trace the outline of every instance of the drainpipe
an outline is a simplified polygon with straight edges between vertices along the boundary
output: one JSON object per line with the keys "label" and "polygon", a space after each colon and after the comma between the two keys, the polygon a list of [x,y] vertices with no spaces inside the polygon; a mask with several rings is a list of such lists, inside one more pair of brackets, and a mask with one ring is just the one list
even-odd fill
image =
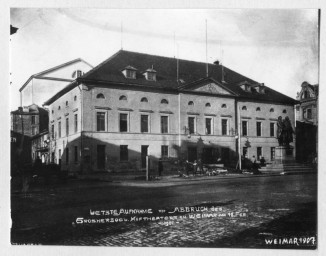
{"label": "drainpipe", "polygon": [[78,87],[80,91],[80,100],[81,104],[80,113],[80,132],[80,168],[81,174],[83,171],[83,163],[84,159],[83,148],[83,89],[82,84],[79,84]]}

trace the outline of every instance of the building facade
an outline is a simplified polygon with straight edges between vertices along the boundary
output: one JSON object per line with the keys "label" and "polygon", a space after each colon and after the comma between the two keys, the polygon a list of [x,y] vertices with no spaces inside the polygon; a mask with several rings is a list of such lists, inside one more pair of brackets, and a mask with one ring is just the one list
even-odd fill
{"label": "building facade", "polygon": [[226,164],[237,164],[239,147],[238,134],[241,138],[240,146],[241,154],[248,156],[264,156],[268,161],[272,161],[275,154],[275,148],[278,144],[276,137],[276,123],[278,116],[289,117],[294,127],[294,100],[216,63],[208,64],[190,61],[131,52],[121,50],[110,58],[79,78],[45,102],[49,110],[50,155],[53,161],[61,164],[61,169],[76,172],[143,170],[146,166],[146,156],[150,156],[152,168],[156,168],[158,160],[162,158],[175,158],[192,161],[200,159],[205,163],[213,163],[220,158]]}
{"label": "building facade", "polygon": [[317,155],[318,151],[318,102],[319,86],[318,84],[312,85],[304,81],[301,86],[301,90],[297,93],[297,97],[298,103],[295,107],[296,107],[296,140],[297,156],[297,160],[307,162],[312,162]]}

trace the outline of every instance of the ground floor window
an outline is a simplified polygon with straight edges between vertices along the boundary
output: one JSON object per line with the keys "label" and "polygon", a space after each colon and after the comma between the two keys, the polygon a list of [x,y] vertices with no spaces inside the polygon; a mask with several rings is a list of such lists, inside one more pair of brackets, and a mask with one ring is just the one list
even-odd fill
{"label": "ground floor window", "polygon": [[242,155],[246,158],[248,158],[248,148],[247,147],[243,147]]}
{"label": "ground floor window", "polygon": [[120,161],[128,161],[128,145],[120,145]]}
{"label": "ground floor window", "polygon": [[168,156],[168,146],[166,145],[162,145],[161,148],[161,157],[163,158],[167,158]]}
{"label": "ground floor window", "polygon": [[275,160],[275,147],[271,147],[271,160]]}
{"label": "ground floor window", "polygon": [[262,156],[262,147],[257,147],[257,160],[260,160]]}
{"label": "ground floor window", "polygon": [[69,148],[66,148],[66,164],[69,164]]}

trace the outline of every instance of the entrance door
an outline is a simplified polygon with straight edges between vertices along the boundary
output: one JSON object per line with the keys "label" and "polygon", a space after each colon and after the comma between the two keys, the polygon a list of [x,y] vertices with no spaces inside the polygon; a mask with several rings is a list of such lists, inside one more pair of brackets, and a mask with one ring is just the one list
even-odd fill
{"label": "entrance door", "polygon": [[203,148],[202,161],[202,163],[207,164],[212,164],[214,161],[214,152],[213,148]]}
{"label": "entrance door", "polygon": [[195,147],[188,147],[188,161],[191,162],[195,162],[193,161],[197,160],[197,148]]}
{"label": "entrance door", "polygon": [[150,146],[146,145],[142,145],[141,148],[141,167],[142,169],[146,169],[147,165],[146,164],[146,156],[148,156],[148,147]]}
{"label": "entrance door", "polygon": [[97,145],[97,168],[100,169],[104,169],[105,167],[105,145]]}

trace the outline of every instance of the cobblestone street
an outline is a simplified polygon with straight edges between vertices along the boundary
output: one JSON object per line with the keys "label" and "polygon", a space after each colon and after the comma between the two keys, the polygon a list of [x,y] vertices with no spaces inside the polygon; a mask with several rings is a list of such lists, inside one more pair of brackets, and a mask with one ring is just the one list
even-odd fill
{"label": "cobblestone street", "polygon": [[[202,184],[159,188],[152,190],[145,189],[144,193],[151,191],[146,199],[139,189],[133,187],[134,194],[142,194],[129,204],[127,198],[124,205],[116,198],[109,204],[105,203],[100,196],[95,207],[93,203],[85,204],[99,192],[107,188],[92,191],[84,196],[85,202],[74,201],[70,206],[78,209],[74,213],[70,212],[68,217],[73,221],[69,223],[59,223],[32,229],[13,229],[12,238],[14,243],[50,244],[63,245],[85,245],[161,247],[225,247],[264,248],[293,248],[294,244],[272,245],[267,244],[265,239],[288,238],[286,239],[313,237],[317,240],[316,233],[316,198],[315,175],[299,176],[252,178],[244,179],[240,181],[235,179],[223,182],[219,180],[215,183],[203,185]],[[139,205],[138,209],[147,209],[146,206],[152,206],[153,214],[145,214],[113,216],[90,216],[88,209],[113,209],[126,208],[127,204],[131,208]],[[97,220],[114,217],[126,220],[118,223],[101,223],[87,224],[75,223],[78,217]],[[181,207],[204,207],[202,211],[190,212],[177,212],[173,213],[176,206]],[[59,196],[55,194],[36,199],[39,204],[44,204]],[[302,248],[316,248],[317,241],[296,245]],[[145,216],[150,217],[163,217],[159,220],[144,220]],[[126,192],[130,191],[130,187],[122,187],[126,189],[120,197],[126,199]],[[66,192],[66,202],[72,201],[71,194]],[[54,218],[59,216],[59,209],[53,209],[58,215],[46,216],[50,218]],[[172,220],[164,220],[163,216],[176,217]],[[131,222],[131,217],[144,218],[138,221],[134,218]],[[163,197],[164,190],[171,191]],[[115,187],[116,192],[123,189]],[[252,189],[258,192],[252,194]],[[41,223],[43,217],[39,215]],[[277,188],[274,183],[280,184]],[[164,213],[158,211],[164,209]],[[241,190],[246,187],[246,191]]]}

